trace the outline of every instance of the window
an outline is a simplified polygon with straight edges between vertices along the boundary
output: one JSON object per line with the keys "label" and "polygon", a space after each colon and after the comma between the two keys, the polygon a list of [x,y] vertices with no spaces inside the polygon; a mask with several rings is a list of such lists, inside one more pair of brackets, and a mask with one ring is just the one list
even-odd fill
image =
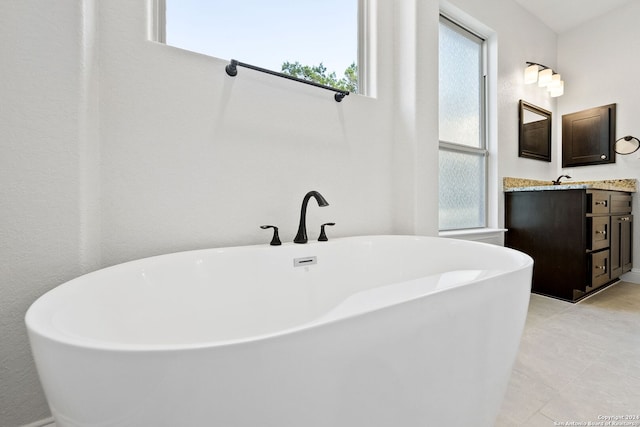
{"label": "window", "polygon": [[365,0],[328,0],[318,1],[262,0],[157,0],[159,12],[158,25],[165,27],[158,30],[160,41],[169,45],[228,60],[234,59],[274,71],[281,72],[358,93],[359,72],[358,67],[359,23],[359,4]]}
{"label": "window", "polygon": [[439,204],[439,230],[453,230],[485,227],[487,212],[487,164],[488,152],[486,143],[485,86],[486,77],[485,68],[486,47],[484,39],[441,15],[439,30]]}

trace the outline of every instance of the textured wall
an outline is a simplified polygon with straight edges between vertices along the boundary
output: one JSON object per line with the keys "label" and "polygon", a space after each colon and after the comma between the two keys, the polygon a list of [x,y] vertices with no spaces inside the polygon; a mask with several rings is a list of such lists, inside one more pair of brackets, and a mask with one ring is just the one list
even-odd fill
{"label": "textured wall", "polygon": [[0,146],[0,426],[12,427],[47,416],[48,410],[38,382],[27,341],[23,318],[27,308],[35,298],[53,286],[82,273],[95,261],[95,247],[86,243],[97,230],[96,222],[91,223],[92,196],[85,191],[87,182],[97,177],[97,170],[87,161],[91,152],[95,153],[95,114],[89,100],[95,87],[88,79],[87,41],[91,34],[85,32],[84,23],[91,21],[86,5],[79,1],[49,2],[4,0],[0,5]]}

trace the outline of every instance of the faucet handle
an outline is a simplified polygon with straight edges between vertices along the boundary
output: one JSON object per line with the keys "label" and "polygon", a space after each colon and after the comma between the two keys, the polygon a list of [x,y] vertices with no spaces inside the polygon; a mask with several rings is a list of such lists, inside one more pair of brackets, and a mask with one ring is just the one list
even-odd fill
{"label": "faucet handle", "polygon": [[273,228],[274,230],[273,236],[270,245],[275,246],[281,245],[281,240],[280,242],[278,231],[278,227],[271,225],[263,225],[259,227],[262,229],[266,229]]}
{"label": "faucet handle", "polygon": [[326,236],[325,230],[325,226],[333,226],[336,224],[333,222],[329,222],[331,223],[326,223],[321,225],[321,231],[318,241],[328,241],[327,234]]}

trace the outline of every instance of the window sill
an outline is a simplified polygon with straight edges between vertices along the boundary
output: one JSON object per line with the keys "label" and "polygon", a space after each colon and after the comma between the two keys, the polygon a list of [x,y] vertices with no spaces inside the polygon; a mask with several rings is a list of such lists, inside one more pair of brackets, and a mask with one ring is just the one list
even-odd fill
{"label": "window sill", "polygon": [[461,230],[443,231],[439,232],[439,237],[476,241],[502,246],[504,245],[504,233],[508,230],[499,228],[481,228],[477,229],[469,229]]}

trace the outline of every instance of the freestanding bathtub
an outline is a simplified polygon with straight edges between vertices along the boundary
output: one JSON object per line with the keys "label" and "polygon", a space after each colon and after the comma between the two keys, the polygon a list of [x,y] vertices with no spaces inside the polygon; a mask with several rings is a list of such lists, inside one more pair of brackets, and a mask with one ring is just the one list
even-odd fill
{"label": "freestanding bathtub", "polygon": [[492,426],[497,416],[517,351],[529,301],[532,261],[527,255],[506,248],[465,241],[409,236],[369,236],[273,247],[267,245],[191,251],[138,260],[93,272],[61,285],[39,298],[27,311],[26,320],[34,358],[57,427],[80,426],[184,427],[189,426],[238,427],[359,427]]}

